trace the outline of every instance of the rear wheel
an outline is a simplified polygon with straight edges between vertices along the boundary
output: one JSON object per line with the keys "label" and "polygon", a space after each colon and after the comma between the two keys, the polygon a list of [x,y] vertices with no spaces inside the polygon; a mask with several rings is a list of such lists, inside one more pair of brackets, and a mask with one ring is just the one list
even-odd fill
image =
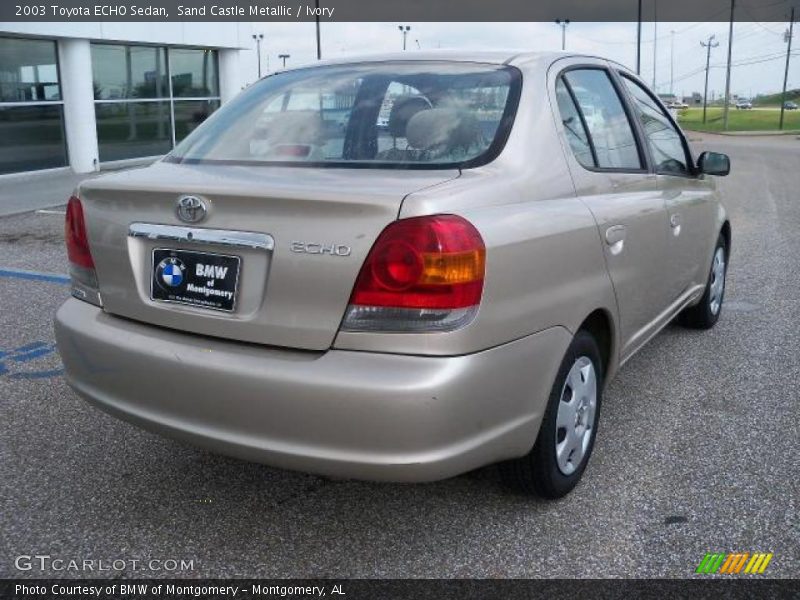
{"label": "rear wheel", "polygon": [[719,318],[724,298],[727,266],[727,248],[724,237],[720,234],[715,248],[710,271],[703,297],[697,305],[689,307],[682,312],[679,318],[680,323],[688,327],[699,329],[709,329],[715,325]]}
{"label": "rear wheel", "polygon": [[570,492],[577,484],[585,469],[593,449],[600,409],[603,385],[603,369],[598,346],[592,335],[585,331],[579,331],[569,347],[560,367],[550,395],[537,439],[531,452],[522,458],[506,462],[500,465],[502,475],[507,482],[516,488],[548,498],[559,498]]}

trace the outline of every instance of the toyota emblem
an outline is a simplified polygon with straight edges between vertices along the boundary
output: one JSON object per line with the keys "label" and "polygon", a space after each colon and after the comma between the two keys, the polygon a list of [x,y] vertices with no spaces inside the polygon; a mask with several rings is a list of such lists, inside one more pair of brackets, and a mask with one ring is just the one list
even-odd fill
{"label": "toyota emblem", "polygon": [[186,195],[178,198],[177,203],[176,212],[179,219],[185,222],[192,223],[196,223],[201,221],[206,217],[208,210],[205,201],[196,196]]}

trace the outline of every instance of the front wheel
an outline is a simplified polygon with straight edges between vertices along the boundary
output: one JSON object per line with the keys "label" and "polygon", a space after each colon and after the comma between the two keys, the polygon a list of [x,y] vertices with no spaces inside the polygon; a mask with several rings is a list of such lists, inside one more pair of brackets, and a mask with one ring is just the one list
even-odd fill
{"label": "front wheel", "polygon": [[724,298],[727,267],[727,247],[724,237],[720,235],[716,244],[711,267],[704,293],[701,299],[697,305],[689,307],[682,312],[679,318],[680,323],[688,327],[699,329],[709,329],[715,325],[719,318]]}
{"label": "front wheel", "polygon": [[527,456],[500,464],[501,474],[506,481],[517,489],[551,499],[563,497],[575,487],[583,474],[594,446],[600,409],[603,385],[603,368],[597,343],[591,334],[579,330],[569,347],[557,374],[534,446]]}

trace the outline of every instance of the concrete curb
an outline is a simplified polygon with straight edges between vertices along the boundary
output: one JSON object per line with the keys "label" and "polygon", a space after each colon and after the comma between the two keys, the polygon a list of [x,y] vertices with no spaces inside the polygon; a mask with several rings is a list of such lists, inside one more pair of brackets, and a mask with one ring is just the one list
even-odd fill
{"label": "concrete curb", "polygon": [[685,129],[687,132],[691,132],[693,134],[702,134],[721,135],[735,137],[761,136],[763,137],[770,136],[791,136],[800,134],[800,130],[770,131],[710,131]]}

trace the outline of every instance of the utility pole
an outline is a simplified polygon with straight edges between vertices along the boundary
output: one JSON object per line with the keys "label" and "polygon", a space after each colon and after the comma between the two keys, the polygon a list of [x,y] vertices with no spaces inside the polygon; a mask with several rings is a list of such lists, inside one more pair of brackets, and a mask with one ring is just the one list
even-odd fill
{"label": "utility pole", "polygon": [[637,75],[641,75],[641,44],[642,22],[642,0],[638,0],[637,34],[637,42],[636,65],[636,71]]}
{"label": "utility pole", "polygon": [[708,97],[707,99],[708,91],[708,83],[710,63],[710,55],[711,49],[716,47],[720,44],[714,41],[715,39],[715,35],[711,35],[706,42],[700,41],[701,46],[707,48],[707,57],[705,77],[705,83],[703,99],[703,123],[706,124]]}
{"label": "utility pole", "polygon": [[793,32],[793,27],[795,20],[795,10],[793,6],[790,13],[790,19],[789,28],[785,35],[785,39],[787,43],[787,50],[785,72],[781,98],[781,108],[779,125],[779,129],[783,129],[784,122],[785,102],[786,91],[787,87],[791,52]]}
{"label": "utility pole", "polygon": [[256,41],[257,49],[258,73],[258,78],[260,79],[262,75],[261,60],[261,52],[260,48],[261,42],[264,37],[264,33],[258,34],[252,34],[252,38]]}
{"label": "utility pole", "polygon": [[281,60],[282,58],[282,64],[284,70],[286,67],[286,61],[289,57],[290,59],[290,54],[279,54],[278,56]]}
{"label": "utility pole", "polygon": [[320,26],[320,5],[319,0],[315,0],[315,4],[316,10],[315,14],[316,28],[316,38],[317,56],[317,60],[321,60],[322,55],[321,54]]}
{"label": "utility pole", "polygon": [[670,88],[669,92],[674,95],[674,46],[675,30],[671,30],[671,38],[670,61]]}
{"label": "utility pole", "polygon": [[726,79],[724,103],[723,116],[723,130],[728,130],[728,122],[730,98],[730,85],[731,75],[732,53],[732,48],[734,28],[734,20],[735,0],[731,0],[728,46],[728,51],[726,73]]}
{"label": "utility pole", "polygon": [[411,27],[407,25],[406,26],[400,25],[398,25],[398,30],[402,33],[403,39],[403,48],[404,52],[406,50],[407,42],[407,36],[409,32],[411,29]]}
{"label": "utility pole", "polygon": [[561,48],[563,52],[565,49],[565,36],[566,28],[570,23],[570,19],[555,19],[555,23],[561,27],[562,31],[562,46]]}
{"label": "utility pole", "polygon": [[653,0],[654,14],[654,40],[653,42],[654,46],[653,51],[653,91],[657,93],[656,80],[657,56],[657,41],[658,37],[657,24],[657,0]]}

